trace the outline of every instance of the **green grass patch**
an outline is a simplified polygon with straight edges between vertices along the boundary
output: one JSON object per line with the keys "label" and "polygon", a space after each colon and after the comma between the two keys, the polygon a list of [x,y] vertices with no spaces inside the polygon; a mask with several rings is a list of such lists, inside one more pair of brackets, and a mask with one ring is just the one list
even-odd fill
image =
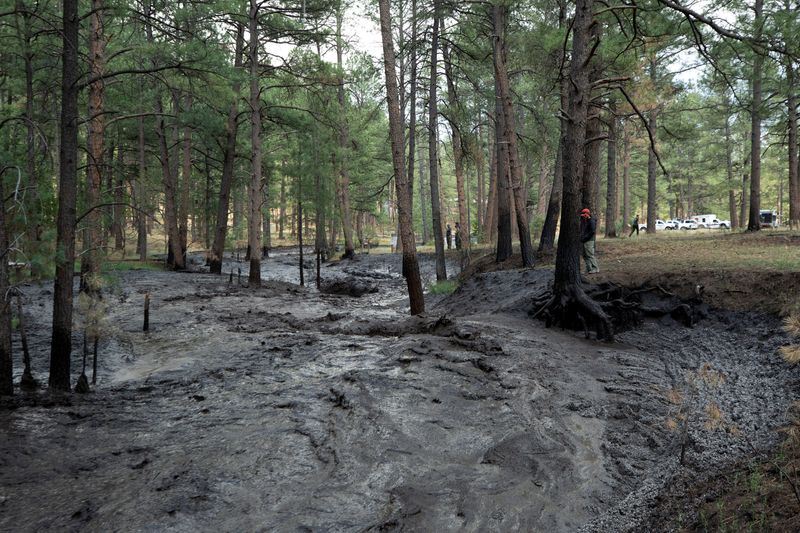
{"label": "green grass patch", "polygon": [[151,261],[143,262],[136,260],[121,260],[119,261],[107,261],[103,262],[102,269],[102,273],[109,273],[140,270],[155,271],[164,271],[164,264],[161,262]]}
{"label": "green grass patch", "polygon": [[446,280],[444,281],[438,282],[430,287],[429,292],[430,294],[439,295],[444,295],[451,294],[455,291],[459,284],[454,280]]}

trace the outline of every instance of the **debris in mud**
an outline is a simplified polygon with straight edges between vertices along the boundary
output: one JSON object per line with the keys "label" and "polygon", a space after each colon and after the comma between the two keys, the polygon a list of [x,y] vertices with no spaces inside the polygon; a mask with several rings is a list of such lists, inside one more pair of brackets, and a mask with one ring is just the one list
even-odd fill
{"label": "debris in mud", "polygon": [[365,294],[378,292],[377,286],[362,280],[352,277],[338,279],[326,280],[321,283],[320,288],[320,292],[327,294],[335,294],[356,297],[360,297]]}
{"label": "debris in mud", "polygon": [[[547,327],[557,324],[565,328],[581,331],[589,338],[589,329],[597,329],[597,338],[613,340],[613,335],[640,325],[644,317],[656,318],[669,317],[690,328],[700,320],[708,316],[708,308],[702,298],[703,288],[698,286],[693,297],[687,299],[683,299],[657,285],[640,287],[632,289],[608,282],[595,285],[584,285],[582,289],[574,291],[575,299],[566,295],[557,298],[550,289],[541,292],[533,298],[534,304],[529,314],[533,317],[543,319]],[[608,328],[601,323],[599,315],[604,315],[612,327],[612,331],[604,331]]]}

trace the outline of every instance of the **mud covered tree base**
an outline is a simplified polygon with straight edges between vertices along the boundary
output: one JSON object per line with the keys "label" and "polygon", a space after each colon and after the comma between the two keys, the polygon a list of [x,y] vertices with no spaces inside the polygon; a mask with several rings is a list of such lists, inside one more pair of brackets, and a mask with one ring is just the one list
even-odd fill
{"label": "mud covered tree base", "polygon": [[546,327],[556,325],[566,329],[584,331],[586,338],[590,338],[590,331],[594,329],[598,340],[613,342],[614,334],[639,326],[645,317],[656,318],[668,316],[688,327],[692,327],[697,321],[707,316],[707,308],[702,299],[702,287],[697,287],[693,296],[685,300],[659,286],[645,286],[631,289],[612,283],[608,282],[594,285],[570,284],[560,291],[551,289],[536,296],[530,314],[545,321]]}

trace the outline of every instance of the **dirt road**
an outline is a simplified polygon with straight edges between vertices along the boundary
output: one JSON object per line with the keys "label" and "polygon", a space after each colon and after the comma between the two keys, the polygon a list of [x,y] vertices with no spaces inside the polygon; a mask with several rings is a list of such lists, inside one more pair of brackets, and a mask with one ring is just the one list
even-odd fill
{"label": "dirt road", "polygon": [[[738,460],[751,449],[773,446],[800,378],[775,352],[785,341],[776,318],[719,311],[691,330],[668,321],[647,323],[612,345],[586,340],[572,332],[549,330],[527,317],[529,298],[552,280],[550,271],[508,271],[476,275],[450,297],[429,297],[426,317],[408,318],[397,256],[373,256],[322,268],[325,279],[356,281],[378,289],[357,299],[296,286],[296,255],[280,254],[263,263],[264,288],[254,291],[212,275],[127,271],[108,290],[107,337],[101,345],[100,381],[92,394],[81,396],[22,395],[0,405],[0,531],[635,531],[648,517],[648,511],[676,473],[707,472]],[[51,289],[28,286],[28,322],[38,378],[45,380]],[[143,292],[151,292],[151,332],[140,332]],[[433,278],[433,262],[422,259],[426,279]]]}

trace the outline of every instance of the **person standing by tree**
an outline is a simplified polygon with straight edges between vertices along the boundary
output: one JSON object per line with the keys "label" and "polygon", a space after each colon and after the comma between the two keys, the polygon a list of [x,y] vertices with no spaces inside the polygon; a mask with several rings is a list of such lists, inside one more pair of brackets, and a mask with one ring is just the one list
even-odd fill
{"label": "person standing by tree", "polygon": [[452,229],[451,227],[448,223],[446,226],[446,239],[447,249],[450,250],[452,246]]}
{"label": "person standing by tree", "polygon": [[580,234],[583,245],[583,255],[587,273],[590,274],[598,273],[599,269],[596,261],[595,252],[596,219],[591,216],[591,212],[588,208],[584,208],[581,212]]}
{"label": "person standing by tree", "polygon": [[629,237],[631,237],[635,231],[638,237],[639,233],[639,215],[637,214],[633,220],[631,230]]}

